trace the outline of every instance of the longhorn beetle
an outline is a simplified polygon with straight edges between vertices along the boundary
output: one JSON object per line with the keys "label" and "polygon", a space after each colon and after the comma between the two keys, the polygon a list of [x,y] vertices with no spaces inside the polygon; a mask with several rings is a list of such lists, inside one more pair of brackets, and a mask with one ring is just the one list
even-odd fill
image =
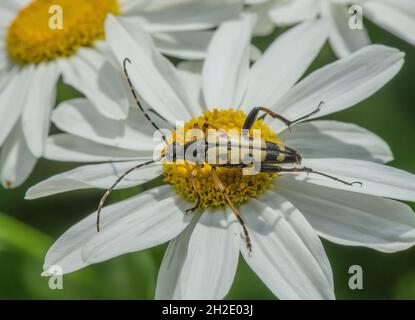
{"label": "longhorn beetle", "polygon": [[[233,148],[245,149],[250,156],[255,146],[254,139],[248,136],[240,139],[238,145],[222,142],[221,138],[215,143],[210,143],[206,137],[206,130],[213,125],[206,121],[203,126],[204,137],[182,144],[175,142],[169,144],[166,137],[157,125],[153,122],[148,114],[142,106],[135,91],[127,70],[127,63],[131,63],[130,58],[125,58],[123,62],[123,69],[132,94],[138,107],[152,126],[161,133],[162,139],[166,143],[167,147],[162,153],[160,158],[142,163],[124,172],[106,192],[101,199],[97,212],[97,220],[96,224],[98,233],[100,230],[100,213],[108,196],[121,181],[129,174],[137,169],[154,163],[161,160],[175,161],[182,160],[186,162],[190,161],[196,163],[189,175],[189,179],[195,192],[197,202],[195,206],[187,210],[186,213],[191,213],[200,207],[200,195],[196,181],[196,177],[203,164],[209,164],[212,168],[212,178],[214,183],[217,188],[224,196],[226,202],[239,222],[243,230],[248,251],[252,253],[252,246],[249,234],[244,221],[240,215],[238,210],[229,197],[226,192],[226,186],[220,179],[216,171],[216,167],[233,168],[253,168],[257,164],[253,156],[251,162],[243,161],[241,156],[238,163],[230,163],[228,151]],[[311,168],[305,167],[295,167],[285,168],[280,165],[284,164],[301,165],[302,159],[301,155],[296,151],[284,145],[268,141],[260,141],[260,145],[257,146],[260,156],[260,162],[259,172],[264,173],[299,173],[301,172],[317,174],[344,184],[350,186],[357,184],[363,185],[361,182],[348,182],[338,178],[321,172],[315,171]],[[256,107],[252,109],[246,118],[242,129],[246,134],[251,128],[261,112],[281,121],[289,128],[294,124],[306,119],[311,116],[319,112],[324,103],[322,101],[316,110],[293,121],[287,119],[264,107]],[[190,159],[185,156],[177,157],[178,154],[188,155],[186,151],[190,149],[202,151],[203,156],[213,149],[217,149],[226,145],[225,159],[225,163],[219,163],[216,161],[213,163],[206,162],[206,157],[199,158],[192,156]],[[180,153],[178,149],[185,152]]]}

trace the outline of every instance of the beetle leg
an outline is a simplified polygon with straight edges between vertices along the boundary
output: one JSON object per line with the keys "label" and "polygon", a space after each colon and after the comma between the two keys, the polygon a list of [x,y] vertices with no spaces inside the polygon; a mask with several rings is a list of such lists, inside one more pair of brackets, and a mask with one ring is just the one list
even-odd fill
{"label": "beetle leg", "polygon": [[248,115],[243,126],[244,131],[245,130],[249,130],[257,119],[258,117],[259,112],[261,111],[267,114],[273,118],[281,121],[290,129],[292,125],[301,121],[315,114],[320,111],[321,108],[324,104],[324,102],[320,102],[320,103],[316,109],[310,113],[295,120],[291,121],[282,116],[267,108],[263,107],[254,107]]}
{"label": "beetle leg", "polygon": [[210,128],[212,128],[216,130],[219,130],[219,128],[210,122],[206,120],[203,124],[202,130],[203,130],[205,136],[207,136],[207,130]]}
{"label": "beetle leg", "polygon": [[358,184],[363,187],[363,183],[358,181],[350,182],[340,179],[334,176],[329,175],[321,172],[319,172],[307,167],[297,168],[283,168],[277,165],[268,164],[262,164],[260,170],[261,172],[268,173],[297,173],[304,172],[308,174],[312,173],[315,174],[322,176],[344,184],[350,186],[354,186],[352,185]]}
{"label": "beetle leg", "polygon": [[197,185],[196,180],[197,182],[196,177],[198,173],[202,167],[200,164],[197,164],[190,173],[189,176],[190,181],[195,192],[196,198],[197,201],[195,206],[186,210],[186,214],[190,214],[197,210],[200,206],[201,200],[200,192]]}
{"label": "beetle leg", "polygon": [[220,179],[214,167],[212,167],[212,175],[213,181],[218,190],[223,194],[227,203],[231,209],[233,213],[242,227],[244,233],[246,245],[248,250],[249,254],[252,254],[252,244],[250,236],[247,227],[238,210],[229,197],[226,191],[226,187],[225,185]]}

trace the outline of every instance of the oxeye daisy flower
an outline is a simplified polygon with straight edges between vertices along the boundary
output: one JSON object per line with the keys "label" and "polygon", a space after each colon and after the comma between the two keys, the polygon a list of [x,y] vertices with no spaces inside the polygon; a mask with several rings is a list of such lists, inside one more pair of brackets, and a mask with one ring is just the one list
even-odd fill
{"label": "oxeye daisy flower", "polygon": [[[162,175],[167,184],[103,208],[99,233],[96,229],[96,212],[66,231],[48,251],[44,266],[44,275],[48,276],[50,267],[59,266],[65,274],[128,253],[146,249],[170,241],[159,272],[156,291],[156,299],[221,299],[225,297],[233,282],[240,254],[274,294],[281,299],[331,299],[335,297],[331,267],[319,237],[344,245],[369,247],[383,252],[393,252],[410,248],[415,242],[415,217],[410,207],[396,200],[415,201],[415,175],[384,165],[394,158],[387,144],[376,135],[353,124],[327,120],[316,120],[296,123],[290,129],[276,121],[255,120],[254,128],[261,129],[262,138],[296,149],[302,157],[302,165],[342,179],[362,183],[347,185],[321,175],[297,173],[242,175],[240,169],[218,168],[217,174],[226,187],[222,190],[215,187],[212,165],[206,164],[194,177],[201,193],[197,196],[189,177],[196,165],[171,162],[153,162],[153,151],[160,142],[152,139],[151,128],[140,111],[131,112],[127,121],[99,122],[86,99],[63,102],[54,113],[53,122],[66,133],[49,138],[49,157],[61,160],[96,161],[116,161],[83,166],[50,178],[31,188],[26,195],[28,200],[77,189],[96,188],[107,189],[128,169],[141,165],[141,170],[133,171],[115,187],[128,188]],[[128,59],[130,79],[146,109],[156,111],[148,114],[161,127],[174,126],[176,121],[183,121],[185,131],[207,122],[219,128],[241,129],[250,110],[255,106],[266,106],[287,119],[297,119],[309,114],[308,120],[345,109],[369,97],[394,77],[403,65],[404,54],[398,50],[373,44],[300,79],[325,42],[327,29],[324,21],[302,23],[277,38],[255,64],[250,66],[248,54],[253,24],[252,19],[248,16],[223,23],[214,35],[201,73],[178,70],[157,52],[151,38],[140,28],[132,36],[113,16],[107,19],[108,42],[121,65]],[[227,199],[237,207],[249,233],[252,251],[247,246],[247,237]],[[188,213],[199,196],[200,210]],[[326,104],[317,112],[312,112],[322,100]]]}
{"label": "oxeye daisy flower", "polygon": [[[325,16],[330,22],[329,42],[337,56],[343,57],[371,43],[370,38],[365,28],[359,29],[353,29],[349,27],[349,21],[356,22],[353,16],[362,13],[363,17],[367,18],[398,37],[415,46],[415,1],[411,0],[292,0],[245,0],[247,4],[253,5],[252,10],[256,12],[260,15],[259,23],[257,27],[258,34],[266,34],[272,31],[274,25],[281,26],[292,25],[307,20],[314,19],[319,16]],[[364,12],[359,12],[361,7]]]}
{"label": "oxeye daisy flower", "polygon": [[49,127],[50,112],[55,103],[56,83],[61,75],[66,84],[73,86],[94,102],[94,108],[98,109],[104,116],[114,119],[125,119],[129,108],[127,94],[123,89],[120,79],[116,79],[113,65],[105,58],[104,25],[105,19],[108,14],[118,15],[124,26],[130,30],[134,30],[137,24],[143,25],[154,38],[158,46],[164,53],[187,59],[199,59],[203,57],[212,34],[210,30],[229,17],[236,16],[243,6],[240,0],[216,0],[212,1],[192,0],[154,0],[150,1],[118,0],[3,0],[0,4],[0,146],[2,146],[0,166],[1,183],[6,187],[15,187],[21,184],[31,172],[38,158],[42,156]]}

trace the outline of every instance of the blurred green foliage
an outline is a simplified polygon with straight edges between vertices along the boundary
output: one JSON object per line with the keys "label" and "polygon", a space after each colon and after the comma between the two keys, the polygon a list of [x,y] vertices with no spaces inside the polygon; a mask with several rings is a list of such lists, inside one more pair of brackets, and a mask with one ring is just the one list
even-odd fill
{"label": "blurred green foliage", "polygon": [[[47,279],[41,277],[43,258],[48,248],[59,235],[80,219],[95,210],[101,193],[95,190],[68,193],[34,201],[24,201],[24,194],[28,187],[54,174],[73,168],[76,164],[59,163],[42,160],[38,164],[32,176],[25,185],[15,190],[0,189],[0,299],[153,299],[157,274],[165,246],[128,255],[94,266],[64,277],[64,290],[49,290]],[[399,48],[406,53],[406,63],[397,77],[375,95],[357,106],[329,117],[333,119],[356,123],[376,133],[386,140],[391,146],[396,158],[392,165],[415,173],[415,133],[414,129],[415,117],[415,91],[413,78],[415,69],[415,51],[413,47],[368,22],[368,27],[373,41]],[[395,254],[383,254],[369,249],[353,247],[343,247],[324,241],[324,245],[332,265],[334,274],[336,295],[338,299],[415,299],[415,248]],[[228,299],[274,299],[272,294],[241,259],[236,278]],[[353,291],[348,288],[348,267],[355,264],[362,265],[364,272],[364,290]],[[336,60],[327,44],[308,72]],[[78,95],[77,92],[60,84],[58,92],[58,102]],[[255,44],[263,51],[282,30],[268,37],[255,39]],[[130,195],[142,191],[136,189],[132,190],[114,193],[113,202]]]}

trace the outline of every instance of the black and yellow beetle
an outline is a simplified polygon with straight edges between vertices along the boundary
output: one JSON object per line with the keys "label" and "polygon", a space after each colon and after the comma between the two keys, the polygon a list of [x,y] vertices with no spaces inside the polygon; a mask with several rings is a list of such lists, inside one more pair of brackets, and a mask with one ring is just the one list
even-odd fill
{"label": "black and yellow beetle", "polygon": [[[141,105],[128,74],[126,66],[130,61],[127,57],[123,63],[125,75],[137,105],[151,125],[160,132],[166,146],[159,159],[148,161],[132,168],[123,173],[106,192],[100,201],[97,213],[97,229],[99,233],[100,213],[106,200],[111,192],[128,174],[135,170],[158,161],[176,162],[180,161],[195,164],[190,171],[189,178],[196,196],[196,205],[185,212],[190,214],[200,207],[200,191],[195,180],[198,173],[205,163],[212,167],[212,179],[216,187],[223,195],[228,205],[242,226],[244,233],[248,250],[251,251],[251,241],[245,223],[239,213],[238,209],[227,194],[225,185],[221,180],[216,171],[216,167],[231,168],[239,168],[243,170],[250,170],[254,173],[271,173],[276,174],[285,173],[297,173],[301,172],[317,174],[350,186],[362,183],[358,182],[348,182],[327,174],[315,171],[311,168],[301,166],[302,157],[297,151],[282,144],[252,137],[249,132],[261,112],[281,121],[290,128],[294,124],[306,119],[319,111],[324,104],[323,102],[311,113],[292,121],[287,119],[264,107],[254,107],[247,116],[242,128],[242,134],[231,135],[223,131],[207,121],[203,125],[200,131],[203,135],[187,143],[174,141],[170,143],[158,126],[152,121],[149,115]],[[209,131],[214,131],[213,137]],[[283,167],[284,164],[291,167]]]}

